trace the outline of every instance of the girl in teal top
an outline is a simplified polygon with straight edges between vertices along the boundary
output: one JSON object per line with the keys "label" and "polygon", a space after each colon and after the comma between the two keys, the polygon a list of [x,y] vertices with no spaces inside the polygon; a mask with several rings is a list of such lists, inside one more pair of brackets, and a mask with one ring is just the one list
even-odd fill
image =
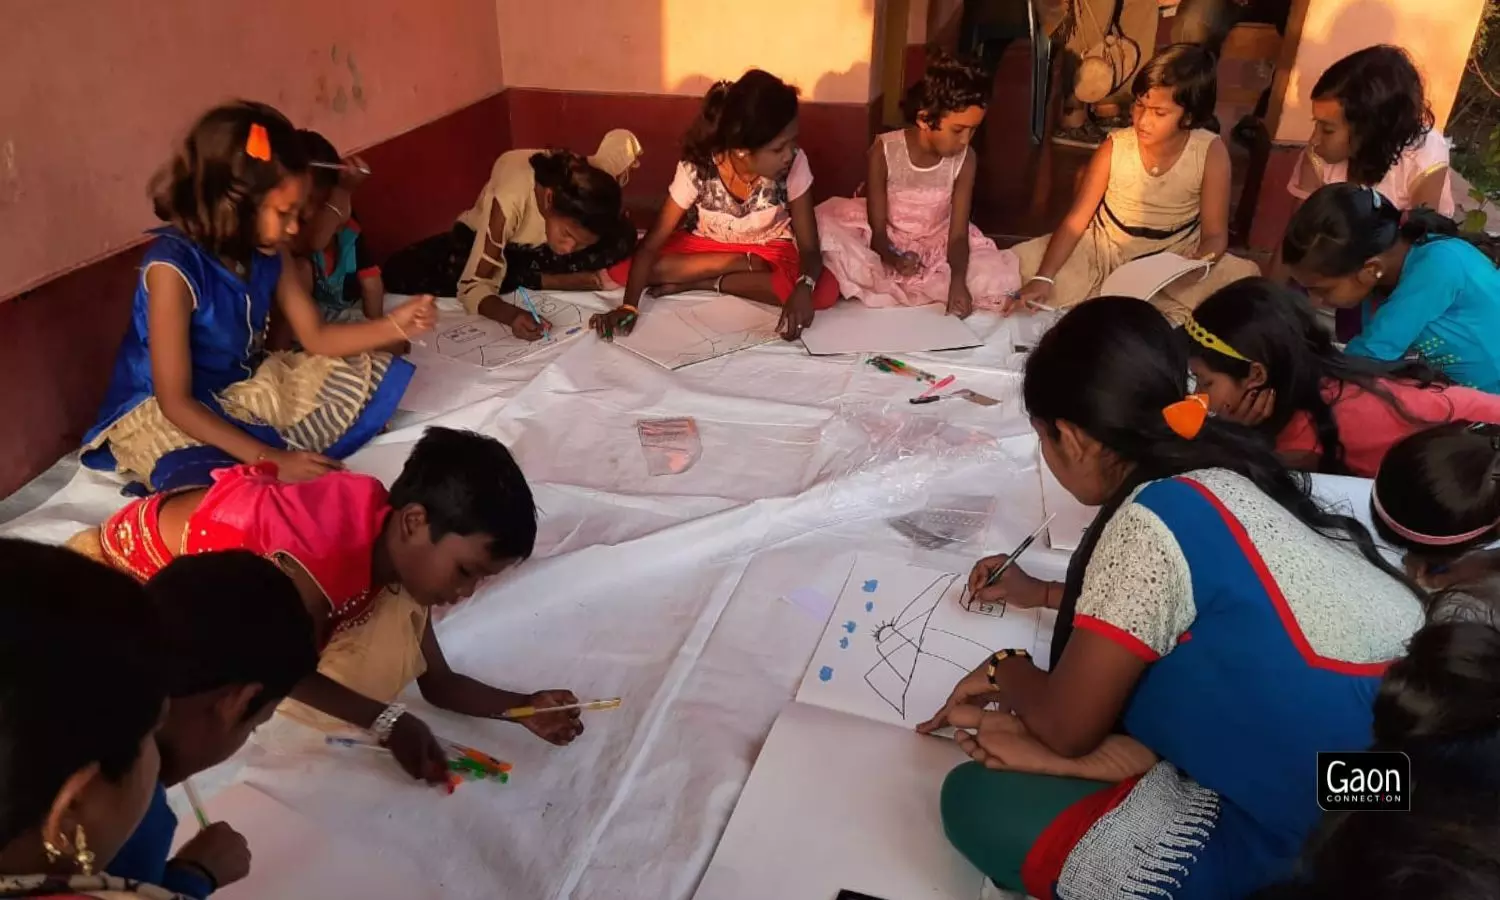
{"label": "girl in teal top", "polygon": [[1457,236],[1456,224],[1424,207],[1404,214],[1373,188],[1343,183],[1326,186],[1313,193],[1292,219],[1284,239],[1283,256],[1295,277],[1315,300],[1334,308],[1361,308],[1363,332],[1348,345],[1347,353],[1392,362],[1414,354],[1459,384],[1500,394],[1500,272],[1484,254]]}

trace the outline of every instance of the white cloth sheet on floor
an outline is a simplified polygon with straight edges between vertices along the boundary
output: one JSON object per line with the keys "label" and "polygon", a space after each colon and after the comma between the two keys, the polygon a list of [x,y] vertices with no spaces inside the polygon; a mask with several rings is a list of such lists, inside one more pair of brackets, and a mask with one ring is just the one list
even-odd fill
{"label": "white cloth sheet on floor", "polygon": [[[485,748],[517,767],[509,785],[467,783],[451,796],[409,782],[386,756],[328,749],[302,727],[274,721],[225,769],[209,773],[203,785],[242,779],[308,818],[381,854],[382,862],[439,886],[445,898],[691,898],[775,717],[795,692],[825,625],[784,597],[869,552],[967,566],[983,552],[1007,552],[1038,523],[1040,496],[1034,436],[1020,407],[1017,346],[1035,342],[1035,321],[979,314],[970,323],[986,345],[973,350],[907,357],[924,370],[957,376],[957,384],[1003,401],[989,408],[954,399],[922,407],[906,404],[921,389],[914,381],[874,370],[858,357],[809,357],[799,345],[771,344],[672,372],[588,335],[504,368],[418,371],[407,410],[388,432],[348,463],[390,482],[427,424],[480,430],[509,444],[534,487],[541,514],[537,555],[441,618],[437,632],[455,669],[518,691],[566,686],[585,698],[623,696],[622,708],[586,715],[587,732],[570,748],[551,748],[517,726],[436,712],[411,689],[408,703],[443,735]],[[43,505],[6,523],[0,532],[58,543],[123,504],[115,480],[80,471]],[[886,522],[951,492],[994,496],[994,515],[975,541],[921,550]],[[703,450],[697,464],[680,475],[650,477],[635,429],[638,418],[695,417]],[[1066,557],[1038,546],[1026,558],[1036,574],[1060,578]],[[902,422],[938,424],[916,451],[901,447]],[[962,448],[976,432],[994,439],[977,453]]]}

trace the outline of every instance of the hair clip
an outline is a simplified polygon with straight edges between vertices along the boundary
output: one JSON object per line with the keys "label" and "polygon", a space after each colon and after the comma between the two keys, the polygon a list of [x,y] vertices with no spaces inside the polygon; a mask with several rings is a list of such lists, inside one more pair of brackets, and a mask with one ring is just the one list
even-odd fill
{"label": "hair clip", "polygon": [[1209,398],[1207,394],[1197,393],[1188,396],[1165,407],[1162,411],[1163,417],[1170,429],[1179,436],[1187,440],[1194,440],[1201,431],[1209,412]]}
{"label": "hair clip", "polygon": [[1205,328],[1190,315],[1184,322],[1182,327],[1185,333],[1198,344],[1203,347],[1221,354],[1247,363],[1252,361],[1237,351],[1226,342],[1222,340]]}
{"label": "hair clip", "polygon": [[250,127],[245,147],[245,153],[252,158],[265,162],[270,162],[272,158],[271,144],[267,130],[263,124],[253,122]]}

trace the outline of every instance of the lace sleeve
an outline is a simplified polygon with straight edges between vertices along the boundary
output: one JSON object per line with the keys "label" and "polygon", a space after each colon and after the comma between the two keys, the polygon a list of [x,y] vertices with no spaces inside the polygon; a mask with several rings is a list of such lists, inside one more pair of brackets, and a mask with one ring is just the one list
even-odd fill
{"label": "lace sleeve", "polygon": [[1097,631],[1149,662],[1169,653],[1195,618],[1190,569],[1172,532],[1153,511],[1137,503],[1128,503],[1106,525],[1087,568],[1076,610],[1078,628]]}

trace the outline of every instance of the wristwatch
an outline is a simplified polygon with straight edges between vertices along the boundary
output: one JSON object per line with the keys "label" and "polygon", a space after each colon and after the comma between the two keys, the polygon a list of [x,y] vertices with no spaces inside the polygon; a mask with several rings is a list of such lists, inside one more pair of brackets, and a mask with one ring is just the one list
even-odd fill
{"label": "wristwatch", "polygon": [[795,283],[798,285],[806,285],[811,290],[815,288],[816,284],[816,280],[812,276],[805,274],[801,274]]}

